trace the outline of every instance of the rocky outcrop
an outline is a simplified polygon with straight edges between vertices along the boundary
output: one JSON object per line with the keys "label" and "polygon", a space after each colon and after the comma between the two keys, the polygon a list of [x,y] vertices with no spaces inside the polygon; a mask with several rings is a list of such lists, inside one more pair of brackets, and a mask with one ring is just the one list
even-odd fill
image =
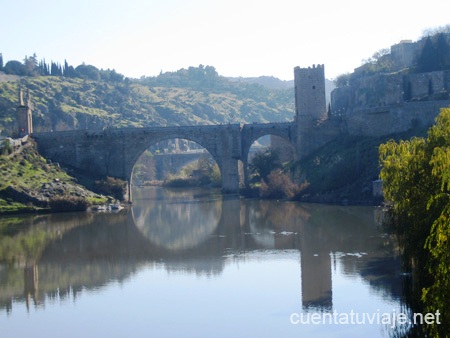
{"label": "rocky outcrop", "polygon": [[78,185],[65,182],[53,181],[55,182],[44,183],[39,190],[28,189],[19,187],[9,186],[1,192],[3,196],[26,205],[31,204],[37,207],[46,208],[49,206],[49,201],[55,198],[58,198],[62,196],[66,196],[82,198],[99,197],[99,196],[88,190]]}

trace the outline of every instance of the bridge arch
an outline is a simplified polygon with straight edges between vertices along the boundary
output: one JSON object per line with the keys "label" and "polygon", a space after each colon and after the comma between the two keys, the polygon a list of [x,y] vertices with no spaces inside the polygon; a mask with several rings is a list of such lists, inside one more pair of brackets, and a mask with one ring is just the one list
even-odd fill
{"label": "bridge arch", "polygon": [[[165,140],[150,144],[138,158],[133,168],[133,172],[132,176],[134,181],[136,181],[136,167],[138,163],[142,163],[143,154],[149,149],[152,153],[154,168],[154,176],[150,179],[162,180],[169,174],[176,174],[181,169],[186,166],[199,161],[201,159],[206,159],[210,162],[212,161],[217,162],[208,150],[198,143],[191,140],[176,138],[175,139],[169,138]],[[171,142],[164,142],[166,141],[173,141]]]}
{"label": "bridge arch", "polygon": [[295,147],[296,143],[296,133],[295,124],[291,123],[282,123],[260,124],[255,123],[253,124],[247,124],[243,126],[241,134],[242,141],[242,155],[241,160],[243,164],[244,172],[244,178],[245,186],[248,187],[249,177],[248,169],[250,149],[256,141],[265,136],[276,136],[286,141]]}
{"label": "bridge arch", "polygon": [[222,181],[222,191],[227,192],[237,192],[239,187],[239,180],[237,166],[237,162],[240,157],[240,125],[211,125],[209,126],[196,126],[143,128],[136,132],[135,128],[132,136],[126,138],[127,148],[127,158],[125,162],[126,166],[124,174],[127,180],[131,180],[133,169],[136,162],[143,152],[152,144],[171,139],[183,139],[195,142],[207,150],[218,165]]}

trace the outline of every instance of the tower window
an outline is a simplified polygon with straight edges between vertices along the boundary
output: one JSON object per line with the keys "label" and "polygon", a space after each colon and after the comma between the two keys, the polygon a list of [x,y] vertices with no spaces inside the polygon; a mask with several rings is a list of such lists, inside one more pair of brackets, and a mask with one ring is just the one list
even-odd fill
{"label": "tower window", "polygon": [[316,89],[315,86],[312,86],[312,89],[315,90]]}

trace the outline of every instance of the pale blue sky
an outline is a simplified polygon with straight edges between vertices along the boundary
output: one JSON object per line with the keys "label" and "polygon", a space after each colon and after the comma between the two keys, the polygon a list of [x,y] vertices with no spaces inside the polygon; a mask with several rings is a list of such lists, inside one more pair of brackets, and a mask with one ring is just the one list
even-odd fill
{"label": "pale blue sky", "polygon": [[316,64],[325,64],[326,77],[331,79],[343,73],[352,71],[375,52],[383,48],[387,48],[403,39],[418,40],[424,29],[450,24],[450,2],[446,0],[413,1],[393,0],[364,1],[360,0],[225,0],[126,0],[17,0],[0,0],[0,50],[5,62],[9,60],[23,60],[24,56],[36,53],[39,59],[44,58],[62,63],[66,58],[70,65],[76,66],[84,62],[104,69],[109,68],[131,77],[158,75],[160,71],[172,71],[201,64],[214,66],[222,76],[250,76],[271,75],[287,80],[293,78],[294,66],[306,67]]}

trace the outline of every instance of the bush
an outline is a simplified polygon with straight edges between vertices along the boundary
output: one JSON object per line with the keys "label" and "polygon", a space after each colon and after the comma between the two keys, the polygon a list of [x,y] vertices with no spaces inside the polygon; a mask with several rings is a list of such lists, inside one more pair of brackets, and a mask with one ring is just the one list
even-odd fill
{"label": "bush", "polygon": [[124,200],[124,196],[126,192],[127,186],[127,182],[120,179],[111,177],[107,177],[106,180],[100,180],[95,182],[95,190],[102,194],[112,196],[116,199],[122,201]]}
{"label": "bush", "polygon": [[52,198],[49,202],[49,205],[52,211],[57,212],[82,211],[85,211],[89,206],[89,202],[85,199],[81,197],[71,196],[61,196]]}
{"label": "bush", "polygon": [[8,139],[4,139],[1,143],[0,147],[0,151],[1,155],[7,155],[11,154],[13,150],[9,140]]}
{"label": "bush", "polygon": [[263,180],[261,183],[260,193],[261,197],[268,198],[274,198],[278,199],[291,198],[300,192],[300,190],[307,186],[307,182],[299,186],[292,181],[288,174],[284,173],[280,170],[275,170],[270,173],[267,178],[267,183]]}

